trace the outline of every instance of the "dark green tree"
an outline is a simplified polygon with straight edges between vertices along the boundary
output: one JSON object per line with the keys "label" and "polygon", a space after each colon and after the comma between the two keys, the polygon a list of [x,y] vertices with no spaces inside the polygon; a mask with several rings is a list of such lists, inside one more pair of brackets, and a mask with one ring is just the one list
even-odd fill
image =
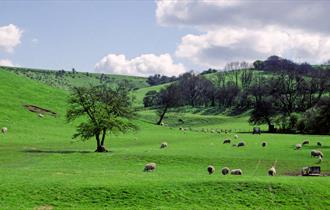
{"label": "dark green tree", "polygon": [[129,121],[134,117],[134,113],[131,107],[131,101],[126,87],[120,86],[115,89],[112,89],[106,85],[100,85],[102,86],[86,87],[77,87],[73,88],[69,101],[69,107],[66,116],[68,122],[71,122],[79,118],[83,121],[77,127],[77,132],[73,135],[73,139],[79,137],[83,140],[87,140],[95,137],[97,145],[96,152],[106,152],[107,150],[104,144],[106,135],[117,132],[125,132],[131,129],[136,129],[136,126]]}

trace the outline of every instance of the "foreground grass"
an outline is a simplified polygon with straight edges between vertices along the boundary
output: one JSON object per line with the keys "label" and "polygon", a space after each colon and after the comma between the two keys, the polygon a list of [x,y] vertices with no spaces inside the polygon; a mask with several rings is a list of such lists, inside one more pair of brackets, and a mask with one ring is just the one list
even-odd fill
{"label": "foreground grass", "polygon": [[[140,128],[138,132],[109,137],[106,143],[111,152],[102,154],[94,153],[95,145],[94,139],[88,142],[72,141],[71,137],[74,132],[74,125],[66,124],[64,118],[67,93],[17,76],[11,73],[0,71],[0,127],[5,126],[10,130],[6,135],[0,135],[0,209],[32,209],[42,207],[61,209],[197,209],[328,209],[330,205],[330,177],[312,177],[288,176],[287,174],[298,173],[303,166],[315,165],[317,160],[310,157],[310,150],[316,148],[316,142],[321,141],[324,145],[322,149],[325,158],[321,166],[323,172],[330,173],[330,144],[328,136],[289,135],[269,134],[253,135],[244,131],[250,131],[251,126],[246,123],[246,116],[234,118],[223,116],[207,116],[189,113],[179,115],[171,112],[166,120],[171,127],[160,127],[152,124],[156,117],[153,111],[144,111],[139,113],[139,118],[136,122]],[[56,118],[47,115],[40,119],[36,114],[25,110],[22,104],[35,104],[59,113]],[[220,169],[225,166],[242,169],[244,174],[242,177],[220,175]],[[201,132],[202,128],[216,129],[225,128],[237,129],[238,139],[233,138],[233,134]],[[245,148],[239,148],[221,144],[224,138],[231,138],[234,143],[243,140],[248,144]],[[148,162],[157,162],[157,171],[150,173],[142,172],[144,164]],[[275,163],[279,176],[267,177],[267,169]],[[294,145],[303,141],[308,138],[311,143],[299,151],[294,150]],[[216,167],[216,174],[207,175],[206,168],[210,163]],[[168,141],[169,148],[159,150],[161,141]],[[178,127],[191,127],[192,131],[180,132]],[[261,141],[266,141],[270,144],[265,148],[260,147]],[[182,125],[177,123],[177,118],[181,118],[186,122]]]}

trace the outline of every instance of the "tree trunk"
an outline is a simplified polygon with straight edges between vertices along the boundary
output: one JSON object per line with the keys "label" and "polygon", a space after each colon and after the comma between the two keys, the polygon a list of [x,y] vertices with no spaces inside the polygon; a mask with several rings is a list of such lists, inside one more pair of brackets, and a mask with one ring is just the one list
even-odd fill
{"label": "tree trunk", "polygon": [[[95,152],[108,152],[108,150],[106,150],[106,149],[101,143],[100,138],[100,134],[97,134],[96,137],[97,144],[97,148],[96,148]],[[102,139],[103,144],[104,143],[104,139]]]}
{"label": "tree trunk", "polygon": [[160,117],[159,122],[158,120],[157,125],[160,125],[161,124],[164,117],[168,108],[167,106],[166,106],[163,112]]}
{"label": "tree trunk", "polygon": [[270,120],[267,118],[266,117],[266,121],[268,125],[268,132],[273,133],[274,131],[274,125],[272,125]]}

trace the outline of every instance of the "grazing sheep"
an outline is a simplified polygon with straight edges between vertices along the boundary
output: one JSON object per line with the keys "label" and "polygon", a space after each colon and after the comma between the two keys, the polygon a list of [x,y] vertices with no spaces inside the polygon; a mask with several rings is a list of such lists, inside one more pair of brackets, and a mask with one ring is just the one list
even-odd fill
{"label": "grazing sheep", "polygon": [[234,169],[233,170],[232,169],[230,173],[232,174],[230,175],[242,175],[243,174],[241,169]]}
{"label": "grazing sheep", "polygon": [[163,144],[162,142],[160,148],[162,149],[167,147],[168,146],[167,142],[163,142]]}
{"label": "grazing sheep", "polygon": [[237,147],[240,147],[245,146],[245,143],[243,142],[239,142],[237,145]]}
{"label": "grazing sheep", "polygon": [[296,144],[295,147],[296,150],[298,150],[302,148],[302,145],[300,144]]}
{"label": "grazing sheep", "polygon": [[272,166],[268,171],[268,175],[271,176],[275,176],[276,174],[276,170],[274,166]]}
{"label": "grazing sheep", "polygon": [[226,167],[222,168],[221,174],[222,173],[223,175],[227,175],[230,171],[231,170],[227,167]]}
{"label": "grazing sheep", "polygon": [[7,133],[8,132],[8,128],[7,127],[3,127],[1,130],[3,134]]}
{"label": "grazing sheep", "polygon": [[323,157],[323,153],[320,151],[316,150],[312,150],[311,152],[311,156],[314,157],[319,157],[319,155],[322,159]]}
{"label": "grazing sheep", "polygon": [[234,138],[237,139],[238,139],[238,135],[234,135]]}
{"label": "grazing sheep", "polygon": [[207,167],[207,170],[210,175],[211,174],[215,172],[215,170],[214,166],[210,165]]}
{"label": "grazing sheep", "polygon": [[44,115],[40,113],[39,112],[38,117],[43,118],[44,118]]}
{"label": "grazing sheep", "polygon": [[321,142],[317,142],[317,146],[321,147],[322,145],[322,143]]}
{"label": "grazing sheep", "polygon": [[306,140],[304,141],[303,141],[302,145],[308,145],[310,143],[308,142],[310,141]]}
{"label": "grazing sheep", "polygon": [[225,139],[223,143],[224,144],[230,144],[231,142],[231,140],[229,139]]}
{"label": "grazing sheep", "polygon": [[262,142],[261,146],[262,144],[262,147],[266,147],[267,146],[267,142]]}
{"label": "grazing sheep", "polygon": [[150,172],[155,170],[156,168],[156,163],[147,163],[144,167],[144,172]]}

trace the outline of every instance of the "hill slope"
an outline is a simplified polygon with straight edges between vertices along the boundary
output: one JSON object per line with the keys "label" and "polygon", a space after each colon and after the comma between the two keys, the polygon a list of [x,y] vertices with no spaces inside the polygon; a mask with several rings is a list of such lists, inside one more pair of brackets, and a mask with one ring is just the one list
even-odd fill
{"label": "hill slope", "polygon": [[[8,127],[8,133],[0,136],[0,209],[33,209],[38,208],[73,209],[327,209],[330,204],[330,177],[310,177],[288,176],[299,173],[302,166],[314,165],[316,160],[310,157],[310,150],[316,148],[316,140],[324,143],[322,148],[325,158],[321,165],[323,173],[330,173],[330,143],[327,136],[314,136],[263,134],[257,137],[249,133],[237,133],[238,139],[233,138],[235,133],[212,133],[210,129],[233,129],[249,130],[250,126],[246,122],[244,117],[231,118],[222,116],[211,116],[207,117],[191,114],[170,114],[167,120],[172,127],[160,127],[153,124],[155,116],[153,111],[139,112],[140,118],[135,121],[141,129],[137,132],[107,137],[106,144],[111,152],[102,154],[94,153],[95,144],[94,140],[87,142],[72,142],[71,137],[74,132],[74,125],[66,124],[64,117],[66,107],[67,91],[50,87],[44,84],[18,76],[16,74],[0,70],[0,127],[4,126]],[[46,116],[42,118],[24,108],[23,104],[33,104],[58,112],[58,117]],[[225,166],[243,169],[243,176],[220,175],[220,169]],[[224,138],[231,138],[233,143],[245,141],[247,145],[241,149],[222,143]],[[146,162],[157,162],[157,171],[150,173],[146,173],[142,171]],[[294,145],[307,138],[312,142],[299,151],[294,150]],[[278,177],[267,177],[267,169],[275,163],[277,169]],[[209,164],[216,166],[216,174],[208,175],[206,169]],[[159,146],[162,141],[168,142],[169,147],[161,150]],[[178,116],[188,123],[181,125],[175,123]],[[265,149],[260,146],[261,140],[269,143]],[[192,129],[182,132],[178,128],[188,126]],[[208,132],[203,132],[201,128],[209,128]]]}

